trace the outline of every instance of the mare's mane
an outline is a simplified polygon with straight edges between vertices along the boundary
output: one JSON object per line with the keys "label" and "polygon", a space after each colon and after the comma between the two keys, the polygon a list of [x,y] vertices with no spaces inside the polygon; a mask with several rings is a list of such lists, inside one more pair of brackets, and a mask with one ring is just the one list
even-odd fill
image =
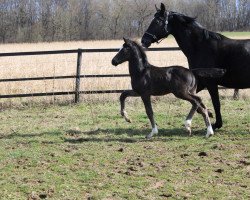
{"label": "mare's mane", "polygon": [[[190,17],[183,14],[181,14],[177,12],[172,12],[172,10],[169,14],[171,17],[171,15],[181,23],[187,26],[191,26],[197,29],[202,31],[203,35],[203,38],[206,40],[210,39],[221,40],[224,36],[218,33],[210,31],[206,29],[196,21],[197,17]],[[160,9],[155,15],[155,17],[162,18],[162,13]]]}
{"label": "mare's mane", "polygon": [[188,25],[200,30],[202,30],[203,35],[206,40],[210,39],[221,40],[223,36],[221,34],[214,32],[210,31],[206,29],[196,21],[197,17],[191,17],[181,14],[177,13],[173,13],[173,15],[175,15],[177,19],[178,20],[182,23],[186,25]]}

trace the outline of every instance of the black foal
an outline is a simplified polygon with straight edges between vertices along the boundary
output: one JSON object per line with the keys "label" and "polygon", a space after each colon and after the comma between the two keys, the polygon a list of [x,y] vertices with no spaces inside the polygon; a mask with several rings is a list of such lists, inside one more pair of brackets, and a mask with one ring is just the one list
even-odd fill
{"label": "black foal", "polygon": [[[197,85],[195,77],[192,72],[188,69],[180,66],[160,67],[156,67],[148,63],[146,54],[140,45],[133,41],[124,38],[125,44],[124,42],[123,46],[117,54],[112,60],[112,64],[116,66],[126,61],[130,62],[129,63],[129,71],[131,78],[131,82],[133,91],[126,91],[122,93],[120,98],[121,106],[121,114],[129,123],[130,121],[125,110],[125,101],[126,97],[131,96],[140,96],[142,99],[145,106],[146,112],[152,126],[152,132],[146,136],[149,140],[153,135],[159,133],[154,119],[150,98],[151,95],[156,96],[164,95],[170,93],[172,93],[178,98],[189,101],[192,105],[192,107],[186,119],[185,126],[190,135],[191,133],[191,124],[192,118],[197,109],[199,113],[201,113],[204,119],[207,129],[207,137],[214,134],[210,121],[207,110],[203,103],[202,104],[201,98],[195,95]],[[202,74],[202,69],[200,74]]]}

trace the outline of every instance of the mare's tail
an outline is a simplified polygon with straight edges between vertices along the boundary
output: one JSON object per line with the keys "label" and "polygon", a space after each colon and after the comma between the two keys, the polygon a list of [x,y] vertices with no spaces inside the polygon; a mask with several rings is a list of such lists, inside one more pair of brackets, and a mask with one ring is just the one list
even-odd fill
{"label": "mare's tail", "polygon": [[226,69],[214,68],[197,68],[195,69],[191,69],[191,71],[192,71],[194,75],[201,77],[210,78],[219,78],[223,76],[224,76],[225,72],[226,74]]}

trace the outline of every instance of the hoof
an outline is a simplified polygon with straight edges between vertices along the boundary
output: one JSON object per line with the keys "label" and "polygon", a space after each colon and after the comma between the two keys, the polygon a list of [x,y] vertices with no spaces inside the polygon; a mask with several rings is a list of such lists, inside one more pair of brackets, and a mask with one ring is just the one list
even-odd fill
{"label": "hoof", "polygon": [[129,123],[133,123],[132,122],[129,118],[125,118],[125,121]]}
{"label": "hoof", "polygon": [[222,127],[222,123],[216,123],[212,125],[213,130],[220,129]]}
{"label": "hoof", "polygon": [[208,138],[213,135],[214,135],[214,132],[212,126],[209,126],[207,129],[206,137]]}
{"label": "hoof", "polygon": [[152,129],[151,133],[146,136],[145,138],[148,139],[150,139],[154,136],[152,135],[158,134],[158,132],[157,125],[156,127]]}
{"label": "hoof", "polygon": [[152,135],[150,134],[146,136],[145,139],[150,140],[152,137]]}
{"label": "hoof", "polygon": [[121,114],[123,118],[124,118],[126,122],[131,123],[132,122],[128,116],[127,112],[125,111],[121,111]]}
{"label": "hoof", "polygon": [[206,134],[206,138],[212,137],[214,134]]}
{"label": "hoof", "polygon": [[129,123],[132,123],[132,120],[128,118],[125,118],[125,121]]}
{"label": "hoof", "polygon": [[190,127],[186,127],[185,125],[186,132],[187,132],[189,136],[192,136],[192,132]]}
{"label": "hoof", "polygon": [[185,123],[185,127],[190,137],[191,135],[191,120],[186,120]]}

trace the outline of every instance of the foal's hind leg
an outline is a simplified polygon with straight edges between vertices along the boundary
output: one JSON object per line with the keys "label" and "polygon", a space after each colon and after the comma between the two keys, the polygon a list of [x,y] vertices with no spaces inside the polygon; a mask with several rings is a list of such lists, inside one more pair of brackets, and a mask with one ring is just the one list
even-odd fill
{"label": "foal's hind leg", "polygon": [[214,134],[213,127],[212,129],[211,123],[209,118],[209,114],[207,109],[203,103],[200,97],[197,96],[193,94],[191,94],[192,97],[198,101],[198,109],[200,113],[201,113],[203,117],[207,128],[207,132],[206,137],[209,137]]}
{"label": "foal's hind leg", "polygon": [[[191,92],[193,94],[198,93],[204,89],[205,87],[198,83],[196,91],[195,90]],[[209,117],[213,118],[213,113],[211,111],[207,110],[208,112]],[[198,108],[197,111],[199,114],[202,114],[201,110]]]}
{"label": "foal's hind leg", "polygon": [[121,113],[122,117],[124,117],[127,122],[131,123],[131,121],[128,116],[127,112],[125,110],[125,99],[130,96],[135,96],[133,97],[139,96],[137,93],[132,90],[128,90],[123,92],[122,93],[120,96]]}
{"label": "foal's hind leg", "polygon": [[193,116],[196,111],[198,107],[196,103],[192,103],[192,107],[187,117],[186,116],[185,127],[191,137],[191,128],[192,120]]}
{"label": "foal's hind leg", "polygon": [[204,119],[205,123],[207,127],[207,132],[206,136],[208,137],[213,134],[213,130],[211,125],[207,110],[206,108],[199,97],[193,94],[189,93],[182,93],[180,94],[175,94],[176,96],[177,97],[182,99],[185,100],[189,101],[192,105],[192,109],[190,111],[189,115],[187,116],[185,125],[186,129],[190,132],[188,133],[191,134],[191,124],[192,118],[196,110],[199,109]]}
{"label": "foal's hind leg", "polygon": [[206,137],[209,137],[213,135],[214,133],[211,123],[209,117],[207,109],[205,109],[201,107],[201,109],[203,113],[202,113],[205,123],[207,127],[207,132]]}
{"label": "foal's hind leg", "polygon": [[198,103],[196,99],[192,97],[190,93],[185,91],[186,92],[182,92],[178,91],[180,92],[174,94],[176,97],[190,102],[192,105],[192,107],[187,117],[186,116],[185,127],[191,137],[191,129],[192,119],[195,112],[197,111],[198,107]]}
{"label": "foal's hind leg", "polygon": [[[213,116],[212,112],[209,111],[201,101],[201,107],[203,107],[205,109],[207,109],[208,115],[209,117],[213,118]],[[202,114],[202,112],[200,108],[200,107],[198,107],[197,112],[200,114]]]}

